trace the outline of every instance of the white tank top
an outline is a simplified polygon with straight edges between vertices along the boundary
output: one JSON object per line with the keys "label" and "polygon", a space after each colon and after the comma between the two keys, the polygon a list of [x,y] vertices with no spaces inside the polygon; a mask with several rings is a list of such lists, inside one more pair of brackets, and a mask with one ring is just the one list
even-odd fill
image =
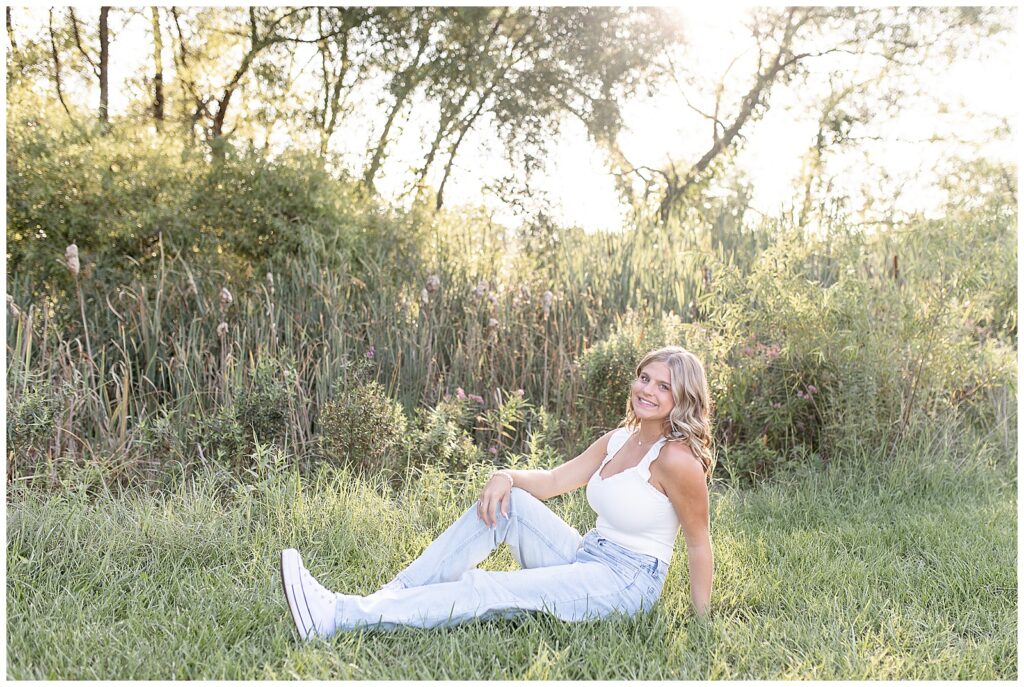
{"label": "white tank top", "polygon": [[637,552],[654,556],[668,564],[672,557],[675,541],[680,525],[677,515],[668,497],[650,483],[650,465],[658,456],[665,439],[656,441],[637,465],[606,478],[601,478],[601,471],[633,434],[628,428],[620,428],[610,437],[607,454],[588,482],[586,492],[588,502],[597,515],[596,529],[600,535],[615,543]]}

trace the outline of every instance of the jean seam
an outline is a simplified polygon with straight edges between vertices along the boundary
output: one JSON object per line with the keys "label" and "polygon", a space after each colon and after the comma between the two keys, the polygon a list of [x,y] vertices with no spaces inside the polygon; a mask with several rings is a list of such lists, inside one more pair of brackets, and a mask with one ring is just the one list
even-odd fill
{"label": "jean seam", "polygon": [[562,603],[576,603],[580,601],[591,599],[598,600],[613,596],[622,596],[632,588],[635,586],[636,578],[621,589],[619,590],[595,596],[590,595],[586,595],[561,602]]}
{"label": "jean seam", "polygon": [[437,567],[443,569],[447,563],[473,541],[473,539],[489,531],[486,527],[464,539],[459,545],[452,548],[448,555],[441,560]]}

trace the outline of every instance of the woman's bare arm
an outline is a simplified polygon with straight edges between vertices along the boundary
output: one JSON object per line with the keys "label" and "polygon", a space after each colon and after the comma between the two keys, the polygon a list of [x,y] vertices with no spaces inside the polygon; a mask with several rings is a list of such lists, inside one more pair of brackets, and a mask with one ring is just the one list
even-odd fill
{"label": "woman's bare arm", "polygon": [[713,558],[709,530],[709,498],[706,479],[700,461],[695,458],[689,448],[677,442],[671,442],[665,448],[659,459],[652,464],[652,472],[658,472],[656,478],[663,487],[677,514],[686,540],[692,601],[696,615],[704,618],[709,610],[713,573]]}
{"label": "woman's bare arm", "polygon": [[[515,486],[525,490],[542,501],[574,490],[587,483],[607,453],[609,438],[614,430],[602,436],[576,457],[551,470],[502,470],[498,472],[511,476]],[[477,505],[481,518],[491,527],[497,522],[498,512],[506,516],[508,512],[508,497],[511,487],[508,479],[500,474],[494,474],[485,486]]]}

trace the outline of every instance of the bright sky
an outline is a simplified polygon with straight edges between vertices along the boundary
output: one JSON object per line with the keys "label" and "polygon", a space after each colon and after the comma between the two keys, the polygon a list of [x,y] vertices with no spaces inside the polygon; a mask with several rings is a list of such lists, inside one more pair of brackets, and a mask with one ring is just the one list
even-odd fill
{"label": "bright sky", "polygon": [[[831,160],[829,170],[837,175],[837,192],[858,196],[861,185],[881,178],[883,170],[892,177],[909,179],[898,204],[901,209],[929,211],[941,201],[932,171],[952,150],[945,145],[898,142],[897,137],[919,141],[934,133],[953,133],[970,140],[984,140],[984,129],[1003,117],[1016,124],[1016,103],[1006,97],[1007,84],[1016,83],[1012,49],[995,45],[984,59],[959,62],[939,73],[920,77],[922,87],[949,105],[947,113],[937,113],[934,103],[908,102],[897,118],[865,133],[881,136],[883,140],[864,147],[864,151]],[[816,114],[799,102],[793,89],[775,89],[767,116],[744,129],[745,144],[736,161],[754,186],[753,206],[765,214],[775,214],[792,202],[799,186],[801,161],[816,134]],[[619,201],[601,152],[589,142],[580,123],[567,120],[558,139],[551,146],[552,158],[537,186],[547,192],[559,220],[591,230],[621,228],[625,210]],[[624,104],[626,128],[620,136],[620,147],[633,164],[662,167],[671,156],[680,167],[697,159],[711,145],[709,123],[687,107],[678,87],[670,84],[652,97],[640,96]],[[742,18],[746,10],[739,6],[688,2],[676,15],[689,43],[690,66],[713,82],[737,55],[755,57]],[[496,219],[516,223],[506,207],[481,189],[491,180],[508,173],[499,145],[490,139],[486,129],[478,129],[462,148],[446,192],[447,205],[484,203],[493,209]],[[115,115],[125,109],[126,80],[148,65],[150,46],[145,20],[140,16],[129,23],[112,46],[111,110]],[[403,135],[389,151],[388,165],[377,186],[385,194],[396,193],[406,179],[401,172],[418,163],[424,147],[418,123],[430,118],[421,108],[413,121],[403,121]],[[368,117],[348,124],[333,140],[353,167],[362,166],[373,125],[382,118]],[[46,9],[15,8],[14,25],[21,31],[45,26]],[[732,88],[738,93],[748,89],[753,70],[742,58],[733,69]],[[98,9],[82,8],[79,17],[95,23]],[[986,154],[1011,157],[1012,151],[989,145]],[[712,109],[695,90],[688,94],[697,106]],[[124,20],[122,14],[111,23],[118,28]],[[821,80],[807,89],[824,87]]]}

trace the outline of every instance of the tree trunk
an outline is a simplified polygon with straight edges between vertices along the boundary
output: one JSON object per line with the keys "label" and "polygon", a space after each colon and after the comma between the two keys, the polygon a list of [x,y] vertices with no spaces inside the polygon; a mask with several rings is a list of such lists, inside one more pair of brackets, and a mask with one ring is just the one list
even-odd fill
{"label": "tree trunk", "polygon": [[6,13],[6,26],[9,40],[12,50],[17,51],[17,46],[13,29],[12,21],[11,6],[5,7]]}
{"label": "tree trunk", "polygon": [[374,191],[374,179],[383,162],[391,128],[397,115],[403,107],[406,99],[424,77],[422,73],[418,76],[415,72],[421,68],[420,60],[428,45],[428,36],[424,35],[420,37],[419,47],[417,53],[410,66],[400,72],[395,78],[400,84],[396,94],[396,101],[390,111],[383,130],[370,162],[363,176],[363,184],[369,191]]}
{"label": "tree trunk", "polygon": [[154,59],[154,94],[153,113],[157,128],[161,128],[164,117],[163,68],[162,63],[162,55],[163,45],[159,19],[159,9],[155,6],[151,8],[152,14],[152,20]]}
{"label": "tree trunk", "polygon": [[740,110],[732,124],[724,130],[722,136],[716,139],[711,147],[687,173],[682,183],[678,183],[678,177],[674,177],[661,201],[658,212],[661,223],[667,222],[675,202],[696,182],[700,175],[720,153],[727,149],[767,94],[781,72],[796,62],[798,58],[786,59],[796,30],[803,22],[793,22],[797,9],[791,7],[787,12],[786,25],[778,50],[774,57],[771,65],[766,71],[757,74],[754,84],[742,100]]}
{"label": "tree trunk", "polygon": [[472,127],[475,121],[482,112],[493,90],[493,86],[481,99],[476,109],[464,123],[457,138],[450,149],[448,160],[445,166],[443,176],[436,195],[435,210],[441,210],[443,203],[444,189],[449,178],[457,151],[466,135]]}
{"label": "tree trunk", "polygon": [[54,65],[54,80],[58,99],[69,118],[76,128],[80,128],[79,127],[66,102],[63,94],[61,68],[58,49],[57,50],[55,33],[53,27],[53,10],[49,10],[49,22],[48,26],[50,39],[51,53]]}
{"label": "tree trunk", "polygon": [[99,118],[102,124],[108,125],[108,101],[109,91],[108,87],[109,75],[109,46],[108,21],[109,5],[100,7],[99,26],[100,53],[99,66],[100,99]]}

